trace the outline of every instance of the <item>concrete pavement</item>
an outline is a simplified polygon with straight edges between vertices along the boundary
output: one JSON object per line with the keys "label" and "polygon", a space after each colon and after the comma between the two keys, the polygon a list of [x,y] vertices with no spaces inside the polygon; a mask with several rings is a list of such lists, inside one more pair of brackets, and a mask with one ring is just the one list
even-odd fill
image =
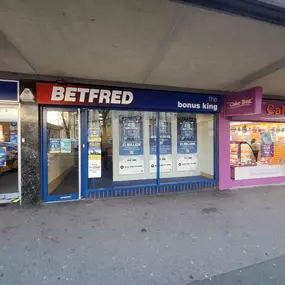
{"label": "concrete pavement", "polygon": [[191,285],[253,285],[272,285],[285,284],[285,276],[284,272],[285,264],[285,256],[276,258],[244,268],[239,269],[228,273],[223,274],[201,281],[191,282]]}
{"label": "concrete pavement", "polygon": [[[285,186],[272,186],[247,189],[221,193],[211,192],[197,192],[163,196],[126,198],[43,205],[35,207],[25,207],[7,206],[0,209],[0,284],[36,285],[41,284],[96,284],[100,285],[121,284],[174,284],[178,285],[199,284],[260,284],[264,278],[273,282],[263,284],[284,284],[283,275],[285,248]],[[263,276],[257,273],[263,271]],[[251,282],[248,276],[252,276]]]}

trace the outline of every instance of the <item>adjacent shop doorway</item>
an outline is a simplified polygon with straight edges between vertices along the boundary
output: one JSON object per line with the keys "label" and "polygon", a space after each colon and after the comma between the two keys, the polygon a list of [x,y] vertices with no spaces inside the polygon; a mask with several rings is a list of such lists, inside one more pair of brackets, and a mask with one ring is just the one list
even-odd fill
{"label": "adjacent shop doorway", "polygon": [[19,142],[19,134],[20,130],[19,125],[19,110],[18,106],[9,106],[0,105],[0,203],[13,202],[13,201],[18,202],[20,199],[20,181],[19,158],[20,153]]}
{"label": "adjacent shop doorway", "polygon": [[81,134],[81,122],[80,109],[51,108],[45,107],[43,109],[42,147],[43,161],[44,166],[42,172],[43,200],[47,202],[79,199],[81,190]]}

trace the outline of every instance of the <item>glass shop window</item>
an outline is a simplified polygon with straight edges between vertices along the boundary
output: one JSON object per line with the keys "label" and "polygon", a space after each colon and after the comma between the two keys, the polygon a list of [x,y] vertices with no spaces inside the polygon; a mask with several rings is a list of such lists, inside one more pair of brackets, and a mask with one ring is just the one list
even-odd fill
{"label": "glass shop window", "polygon": [[162,112],[127,111],[101,110],[88,110],[88,190],[124,187],[128,186],[155,185],[160,178],[160,183],[169,183],[183,181],[196,181],[214,178],[214,115]]}
{"label": "glass shop window", "polygon": [[[150,170],[149,157],[150,150],[149,137],[149,118],[156,120],[156,113],[136,111],[93,110],[88,110],[88,190],[122,187],[156,184],[157,173]],[[152,132],[156,134],[156,126],[152,126]]]}

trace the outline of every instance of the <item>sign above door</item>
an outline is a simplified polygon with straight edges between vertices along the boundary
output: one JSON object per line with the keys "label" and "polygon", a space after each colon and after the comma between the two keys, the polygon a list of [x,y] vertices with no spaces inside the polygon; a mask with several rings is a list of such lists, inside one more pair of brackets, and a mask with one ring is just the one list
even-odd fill
{"label": "sign above door", "polygon": [[151,90],[128,88],[124,88],[97,86],[90,86],[72,85],[66,84],[62,85],[53,83],[37,83],[36,87],[37,91],[36,100],[37,104],[56,105],[67,105],[114,108],[140,110],[192,112],[201,113],[218,113],[221,109],[221,99],[219,95],[213,95],[193,93],[188,93],[171,91]]}

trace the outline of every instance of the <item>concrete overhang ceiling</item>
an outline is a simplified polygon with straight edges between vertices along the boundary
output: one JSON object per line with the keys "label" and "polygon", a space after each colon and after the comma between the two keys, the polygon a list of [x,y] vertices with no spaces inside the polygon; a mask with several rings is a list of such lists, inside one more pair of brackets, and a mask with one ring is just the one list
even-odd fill
{"label": "concrete overhang ceiling", "polygon": [[264,92],[271,95],[285,95],[285,80],[281,80],[285,74],[285,31],[284,27],[242,17],[222,13],[168,0],[63,0],[59,1],[25,0],[0,0],[0,76],[6,76],[11,72],[45,76],[51,75],[60,78],[68,77],[99,80],[206,90],[229,91],[237,90],[257,84],[264,87]]}

